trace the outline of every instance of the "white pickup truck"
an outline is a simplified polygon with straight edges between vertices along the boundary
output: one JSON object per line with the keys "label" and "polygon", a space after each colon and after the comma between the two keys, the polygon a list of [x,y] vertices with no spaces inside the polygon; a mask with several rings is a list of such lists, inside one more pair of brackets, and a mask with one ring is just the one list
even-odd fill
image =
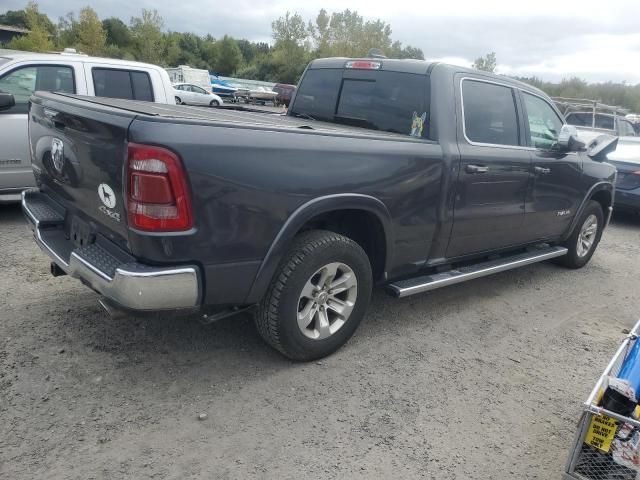
{"label": "white pickup truck", "polygon": [[29,156],[27,121],[28,102],[32,93],[37,90],[52,91],[92,96],[129,99],[175,104],[174,93],[167,71],[154,65],[129,61],[92,57],[67,51],[60,54],[47,54],[4,50],[0,50],[0,92],[11,93],[15,99],[15,105],[11,108],[0,111],[0,203],[19,201],[21,191],[36,185]]}

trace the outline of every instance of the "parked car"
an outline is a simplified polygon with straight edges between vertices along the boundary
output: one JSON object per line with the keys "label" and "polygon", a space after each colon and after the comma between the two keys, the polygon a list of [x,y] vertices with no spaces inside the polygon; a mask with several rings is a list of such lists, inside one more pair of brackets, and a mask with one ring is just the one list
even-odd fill
{"label": "parked car", "polygon": [[616,149],[607,155],[608,162],[616,167],[617,171],[615,209],[636,212],[640,212],[640,140],[633,122],[637,120],[638,116],[633,114],[627,114],[628,110],[618,107],[604,104],[592,100],[555,98],[556,102],[561,110],[565,111],[567,122],[577,128],[581,140],[588,144],[603,134],[620,137]]}
{"label": "parked car", "polygon": [[606,133],[618,136],[626,136],[635,137],[636,133],[632,123],[623,117],[605,113],[596,113],[595,115],[591,112],[571,112],[566,115],[566,119],[568,124],[578,127],[578,130],[586,130],[601,133]]}
{"label": "parked car", "polygon": [[636,137],[636,132],[631,121],[627,118],[628,114],[628,110],[621,107],[604,104],[595,100],[555,97],[554,100],[559,109],[563,113],[568,124],[576,126],[583,140],[587,142],[601,134],[606,134],[623,137],[629,136]]}
{"label": "parked car", "polygon": [[276,84],[273,89],[277,94],[276,99],[276,103],[280,105],[284,105],[288,107],[297,87],[295,85],[283,84]]}
{"label": "parked car", "polygon": [[616,150],[608,154],[608,162],[616,167],[618,173],[617,175],[615,201],[614,209],[618,210],[622,210],[630,212],[640,213],[640,138],[620,138]]}
{"label": "parked car", "polygon": [[20,191],[36,185],[31,167],[27,133],[27,113],[29,97],[36,90],[56,91],[73,94],[142,100],[160,103],[174,103],[173,90],[167,74],[162,68],[147,64],[113,59],[98,58],[66,52],[62,54],[46,54],[0,50],[0,91],[14,95],[14,107],[0,111],[0,203],[20,201]]}
{"label": "parked car", "polygon": [[39,191],[24,192],[23,208],[40,246],[51,258],[54,275],[67,273],[99,292],[108,308],[138,311],[200,309],[210,322],[246,309],[254,310],[258,331],[271,346],[294,360],[309,360],[331,354],[349,339],[365,315],[374,283],[386,285],[392,296],[403,297],[552,258],[571,268],[581,268],[592,258],[611,213],[616,168],[603,161],[617,139],[592,143],[587,151],[547,95],[533,87],[502,76],[449,65],[414,60],[333,58],[314,60],[306,70],[286,116],[214,109],[195,112],[178,106],[160,108],[148,103],[72,97],[37,91],[31,102],[30,137]]}
{"label": "parked car", "polygon": [[170,79],[173,84],[188,84],[195,85],[207,91],[212,92],[212,86],[208,70],[202,69],[196,69],[186,65],[180,65],[180,66],[166,69]]}
{"label": "parked car", "polygon": [[196,85],[184,83],[174,84],[175,93],[174,91],[175,104],[194,105],[203,105],[215,107],[223,105],[223,100],[217,95],[207,91]]}

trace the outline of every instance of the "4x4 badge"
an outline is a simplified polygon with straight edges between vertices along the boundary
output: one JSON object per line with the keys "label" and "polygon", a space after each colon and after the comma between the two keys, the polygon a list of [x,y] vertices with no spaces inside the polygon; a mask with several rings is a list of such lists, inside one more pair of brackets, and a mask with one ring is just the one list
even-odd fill
{"label": "4x4 badge", "polygon": [[62,141],[57,138],[53,138],[51,145],[51,153],[52,157],[53,165],[57,172],[61,174],[63,171],[65,158],[64,157],[64,145]]}

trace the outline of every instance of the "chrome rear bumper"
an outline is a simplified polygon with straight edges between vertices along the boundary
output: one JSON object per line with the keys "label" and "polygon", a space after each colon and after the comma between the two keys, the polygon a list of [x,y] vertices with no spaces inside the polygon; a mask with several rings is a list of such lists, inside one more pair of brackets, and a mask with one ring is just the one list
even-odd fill
{"label": "chrome rear bumper", "polygon": [[191,308],[199,306],[201,297],[199,268],[195,266],[157,267],[140,263],[128,254],[99,236],[95,243],[77,248],[66,236],[63,229],[64,221],[64,212],[40,192],[31,190],[22,193],[22,208],[38,244],[64,272],[86,284],[99,293],[120,306],[132,310],[149,311]]}

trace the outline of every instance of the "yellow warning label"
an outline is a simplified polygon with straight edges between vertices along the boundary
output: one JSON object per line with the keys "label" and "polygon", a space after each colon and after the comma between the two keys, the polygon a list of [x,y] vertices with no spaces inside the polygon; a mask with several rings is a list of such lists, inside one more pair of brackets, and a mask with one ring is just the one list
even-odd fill
{"label": "yellow warning label", "polygon": [[604,415],[593,416],[590,423],[588,431],[585,438],[585,443],[598,449],[605,453],[609,451],[616,432],[617,422],[613,419]]}

